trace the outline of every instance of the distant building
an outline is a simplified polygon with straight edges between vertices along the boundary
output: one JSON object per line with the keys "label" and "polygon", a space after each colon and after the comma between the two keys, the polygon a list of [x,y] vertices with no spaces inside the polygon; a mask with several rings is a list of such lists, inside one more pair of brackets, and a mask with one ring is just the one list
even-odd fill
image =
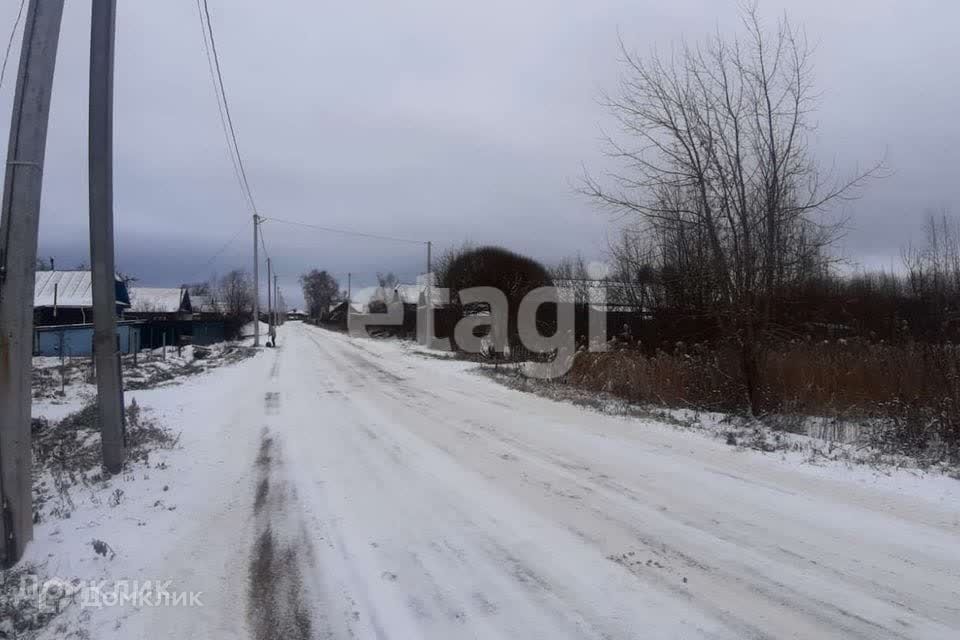
{"label": "distant building", "polygon": [[633,283],[594,279],[585,280],[575,279],[556,279],[553,284],[557,290],[559,301],[563,303],[588,304],[595,309],[610,312],[642,312],[644,299],[644,285]]}
{"label": "distant building", "polygon": [[[427,289],[423,276],[419,276],[417,284],[399,284],[389,290],[383,287],[378,287],[371,296],[369,304],[377,308],[396,302],[402,303],[407,310],[415,310],[417,306],[425,304]],[[434,308],[444,306],[440,299],[440,292],[435,285],[431,290]]]}
{"label": "distant building", "polygon": [[346,329],[348,325],[348,316],[351,314],[361,314],[366,312],[365,306],[359,303],[353,302],[342,301],[331,307],[328,313],[322,315],[322,321],[326,324],[337,326]]}
{"label": "distant building", "polygon": [[198,315],[211,316],[221,316],[222,312],[221,308],[215,297],[207,294],[195,294],[191,296],[191,305],[194,316]]}

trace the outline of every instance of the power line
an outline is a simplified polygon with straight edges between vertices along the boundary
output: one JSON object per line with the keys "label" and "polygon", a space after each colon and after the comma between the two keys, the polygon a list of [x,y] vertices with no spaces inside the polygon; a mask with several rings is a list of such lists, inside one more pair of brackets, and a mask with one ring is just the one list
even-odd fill
{"label": "power line", "polygon": [[192,280],[195,275],[205,270],[214,263],[239,236],[242,232],[246,230],[246,226],[240,226],[237,230],[201,267],[193,271],[189,279]]}
{"label": "power line", "polygon": [[232,165],[234,174],[240,188],[242,196],[247,203],[253,208],[253,203],[249,201],[243,183],[230,138],[220,92],[217,83],[213,59],[208,41],[207,29],[205,25],[201,3],[197,0],[198,16],[200,20],[201,34],[207,61],[208,70],[217,103],[220,121],[226,144],[226,149]]}
{"label": "power line", "polygon": [[261,248],[263,249],[264,254],[267,259],[270,259],[270,256],[265,244],[262,228],[261,227],[259,235],[258,233]]}
{"label": "power line", "polygon": [[14,41],[17,29],[22,18],[23,11],[25,4],[25,0],[20,0],[18,13],[7,44],[2,65],[0,69],[0,88],[2,86],[13,42]]}
{"label": "power line", "polygon": [[332,228],[319,225],[270,217],[264,220],[308,228],[345,235],[405,243],[421,245],[426,245],[428,241],[423,241],[384,235],[340,229]]}
{"label": "power line", "polygon": [[238,164],[243,181],[246,193],[255,211],[256,207],[252,192],[249,185],[238,144],[230,110],[229,104],[223,81],[221,69],[214,35],[207,0],[202,0],[207,28],[210,38],[210,43],[216,68],[217,77],[221,92],[228,125],[236,154]]}
{"label": "power line", "polygon": [[[208,65],[212,57],[213,66],[211,76],[218,99],[218,106],[225,134],[229,133],[227,140],[228,147],[231,151],[231,157],[233,161],[235,153],[235,168],[241,185],[241,189],[255,214],[257,210],[256,205],[249,183],[238,144],[224,83],[207,0],[197,0],[198,12],[202,9],[200,18],[202,27],[205,27],[204,44],[208,58]],[[207,37],[209,37],[209,48],[207,44]]]}

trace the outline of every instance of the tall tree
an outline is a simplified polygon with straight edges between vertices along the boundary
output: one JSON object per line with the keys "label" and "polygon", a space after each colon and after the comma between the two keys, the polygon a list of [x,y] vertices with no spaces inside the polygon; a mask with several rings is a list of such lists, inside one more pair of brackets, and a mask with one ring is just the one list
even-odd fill
{"label": "tall tree", "polygon": [[247,271],[240,269],[235,269],[224,275],[218,283],[217,300],[223,313],[228,319],[239,322],[251,319],[253,314],[254,293],[250,275]]}
{"label": "tall tree", "polygon": [[552,285],[553,281],[547,269],[536,260],[496,246],[473,247],[451,252],[443,258],[442,268],[438,272],[439,286],[449,289],[451,305],[461,318],[471,310],[461,305],[458,293],[462,290],[475,287],[492,287],[503,293],[507,299],[509,318],[508,337],[512,340],[518,335],[517,316],[521,301],[534,289]]}
{"label": "tall tree", "polygon": [[325,270],[314,269],[301,275],[300,278],[304,299],[306,303],[308,315],[313,318],[318,318],[329,309],[329,307],[340,299],[340,287],[337,280]]}
{"label": "tall tree", "polygon": [[[776,294],[824,259],[825,249],[836,236],[840,226],[823,215],[833,201],[856,196],[856,189],[880,167],[840,180],[820,170],[807,145],[817,96],[812,83],[812,53],[802,32],[782,18],[771,32],[762,26],[755,6],[743,9],[744,36],[725,41],[719,34],[700,46],[682,46],[665,59],[654,53],[644,59],[622,46],[625,68],[618,94],[607,97],[605,102],[623,129],[624,140],[608,139],[610,154],[625,163],[626,170],[611,176],[612,187],[588,176],[585,191],[618,214],[638,214],[662,264],[665,277],[683,282],[684,302],[716,317],[742,350],[746,390],[753,410],[758,411],[757,353],[771,323]],[[693,272],[698,278],[683,278]]]}

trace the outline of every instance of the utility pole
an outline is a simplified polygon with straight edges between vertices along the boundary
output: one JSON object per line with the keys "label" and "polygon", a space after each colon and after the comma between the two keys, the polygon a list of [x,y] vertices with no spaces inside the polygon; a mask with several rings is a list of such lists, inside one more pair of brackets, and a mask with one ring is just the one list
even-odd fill
{"label": "utility pole", "polygon": [[425,299],[426,311],[426,345],[429,349],[433,341],[433,323],[434,319],[433,314],[432,283],[432,275],[431,271],[432,265],[432,242],[427,240],[427,275],[426,273],[427,280],[425,289],[426,293]]}
{"label": "utility pole", "polygon": [[278,277],[275,273],[273,276],[273,284],[274,294],[273,298],[274,304],[274,327],[280,324],[279,305],[279,298]]}
{"label": "utility pole", "polygon": [[26,15],[20,63],[12,111],[0,226],[0,498],[2,505],[0,516],[0,556],[4,567],[10,567],[19,560],[33,535],[32,516],[31,390],[33,331],[33,303],[39,215],[49,107],[64,0],[30,0]]}
{"label": "utility pole", "polygon": [[254,266],[253,270],[254,284],[254,316],[253,320],[254,328],[254,347],[260,347],[259,330],[259,272],[258,239],[258,228],[260,220],[258,214],[253,213],[253,244]]}
{"label": "utility pole", "polygon": [[125,454],[124,408],[116,324],[116,274],[114,260],[113,206],[113,90],[116,0],[92,0],[89,105],[89,200],[91,269],[93,299],[94,343],[97,376],[98,408],[102,440],[103,464],[110,473],[117,473],[122,470]]}
{"label": "utility pole", "polygon": [[268,304],[267,308],[268,314],[268,339],[273,336],[274,323],[273,308],[273,298],[272,294],[273,284],[271,259],[267,256],[267,284]]}
{"label": "utility pole", "polygon": [[348,294],[347,299],[348,307],[347,311],[349,312],[349,305],[351,301],[352,291],[352,273],[348,273]]}

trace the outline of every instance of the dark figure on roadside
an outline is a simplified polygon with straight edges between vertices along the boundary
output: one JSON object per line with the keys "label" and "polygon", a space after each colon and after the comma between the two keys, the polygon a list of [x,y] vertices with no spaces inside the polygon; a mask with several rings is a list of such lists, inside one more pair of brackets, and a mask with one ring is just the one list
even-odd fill
{"label": "dark figure on roadside", "polygon": [[633,344],[633,338],[630,327],[626,322],[622,328],[621,332],[616,335],[613,340],[615,346],[619,348],[627,348]]}

